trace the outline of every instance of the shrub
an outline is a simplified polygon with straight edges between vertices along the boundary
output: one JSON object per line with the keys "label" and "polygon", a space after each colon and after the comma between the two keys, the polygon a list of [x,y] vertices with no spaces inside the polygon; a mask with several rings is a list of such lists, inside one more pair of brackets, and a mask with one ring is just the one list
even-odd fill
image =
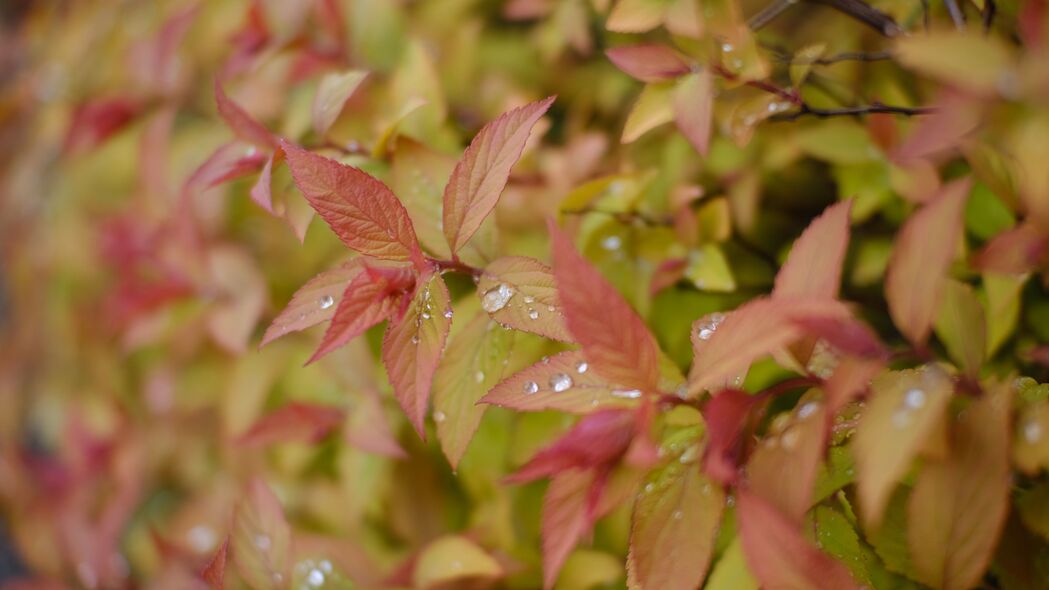
{"label": "shrub", "polygon": [[10,543],[24,566],[9,588],[522,588],[663,590],[905,588],[1049,588],[1049,383],[1048,281],[1049,209],[1049,7],[1044,0],[974,2],[655,0],[300,0],[84,2],[14,5],[1,11],[7,20],[2,101],[3,241],[0,495]]}

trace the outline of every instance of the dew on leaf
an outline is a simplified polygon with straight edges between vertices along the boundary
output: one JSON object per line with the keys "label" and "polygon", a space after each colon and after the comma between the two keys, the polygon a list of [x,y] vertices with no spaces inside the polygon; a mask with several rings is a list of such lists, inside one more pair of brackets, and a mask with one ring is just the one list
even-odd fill
{"label": "dew on leaf", "polygon": [[572,378],[568,375],[564,373],[559,373],[552,376],[550,380],[550,387],[555,392],[562,392],[572,387],[573,383]]}
{"label": "dew on leaf", "polygon": [[538,310],[534,309],[529,309],[528,312],[528,317],[533,320],[537,320],[539,316]]}
{"label": "dew on leaf", "polygon": [[330,309],[335,303],[333,296],[329,295],[323,295],[319,300],[319,305],[322,310]]}
{"label": "dew on leaf", "polygon": [[453,316],[453,311],[449,309],[444,312],[443,315],[446,319],[451,319]]}
{"label": "dew on leaf", "polygon": [[434,412],[433,417],[434,421],[439,423],[445,421],[447,417],[444,412],[438,410]]}
{"label": "dew on leaf", "polygon": [[504,309],[515,293],[512,287],[504,283],[500,283],[497,287],[492,288],[485,293],[482,298],[482,308],[489,313],[494,313]]}
{"label": "dew on leaf", "polygon": [[804,404],[799,408],[797,414],[798,418],[803,420],[811,416],[817,411],[819,406],[818,402],[811,401]]}
{"label": "dew on leaf", "polygon": [[539,387],[537,383],[533,381],[529,381],[524,384],[523,390],[524,388],[524,393],[529,394],[534,394],[539,391]]}
{"label": "dew on leaf", "polygon": [[204,525],[197,525],[188,530],[187,537],[190,546],[199,553],[206,552],[214,548],[217,538],[216,532],[211,527]]}
{"label": "dew on leaf", "polygon": [[1040,423],[1034,420],[1032,420],[1025,423],[1022,429],[1024,440],[1029,444],[1035,444],[1042,438],[1042,427]]}
{"label": "dew on leaf", "polygon": [[535,298],[532,296],[525,296],[523,299],[526,304],[530,304],[535,302]]}
{"label": "dew on leaf", "polygon": [[909,408],[918,409],[924,406],[926,401],[926,394],[922,389],[912,388],[905,393],[904,398],[904,404]]}
{"label": "dew on leaf", "polygon": [[616,389],[611,392],[611,395],[614,397],[626,399],[637,399],[641,397],[642,393],[641,391],[636,389],[624,390]]}
{"label": "dew on leaf", "polygon": [[585,361],[579,361],[576,366],[577,373],[581,374],[585,374],[588,369],[588,363]]}
{"label": "dew on leaf", "polygon": [[262,534],[257,534],[254,538],[254,542],[257,548],[262,551],[268,551],[272,545],[271,540],[268,535]]}
{"label": "dew on leaf", "polygon": [[477,371],[474,376],[477,383],[480,383],[484,381],[485,377],[485,375],[483,371]]}
{"label": "dew on leaf", "polygon": [[601,242],[603,248],[608,251],[614,251],[619,250],[622,246],[622,238],[617,235],[611,235],[604,238]]}

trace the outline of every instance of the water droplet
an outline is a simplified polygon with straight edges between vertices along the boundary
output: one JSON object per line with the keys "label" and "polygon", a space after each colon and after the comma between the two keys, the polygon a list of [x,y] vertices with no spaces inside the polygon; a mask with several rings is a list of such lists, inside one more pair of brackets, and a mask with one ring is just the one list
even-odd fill
{"label": "water droplet", "polygon": [[572,378],[568,375],[564,373],[559,373],[552,376],[550,380],[550,387],[555,392],[562,392],[572,387],[573,383]]}
{"label": "water droplet", "polygon": [[88,588],[95,588],[98,584],[98,577],[93,567],[87,562],[79,562],[76,568],[78,577],[84,586]]}
{"label": "water droplet", "polygon": [[547,308],[548,312],[554,312],[556,308],[552,305],[548,305]]}
{"label": "water droplet", "polygon": [[641,397],[642,393],[641,391],[636,389],[626,390],[617,390],[612,390],[611,395],[614,397],[626,399],[637,399]]}
{"label": "water droplet", "polygon": [[211,527],[204,525],[198,525],[193,527],[188,531],[187,536],[188,541],[191,547],[199,553],[203,553],[213,549],[217,540],[217,536],[215,532]]}
{"label": "water droplet", "polygon": [[1042,438],[1042,426],[1037,420],[1030,420],[1025,423],[1022,430],[1024,439],[1027,443],[1032,445],[1037,443]]}
{"label": "water droplet", "polygon": [[694,462],[699,458],[700,452],[700,447],[697,445],[691,445],[683,452],[679,458],[679,463],[686,464]]}
{"label": "water droplet", "polygon": [[539,387],[537,383],[533,381],[529,381],[524,384],[523,390],[524,388],[524,393],[529,394],[534,394],[539,391]]}
{"label": "water droplet", "polygon": [[475,374],[475,380],[478,384],[479,383],[483,382],[485,378],[485,375],[483,371],[477,371]]}
{"label": "water droplet", "polygon": [[804,404],[798,409],[797,415],[799,419],[803,420],[811,416],[818,410],[819,406],[818,402],[811,401]]}
{"label": "water droplet", "polygon": [[537,310],[533,309],[529,309],[528,312],[528,317],[533,320],[537,320],[539,316],[539,312]]}
{"label": "water droplet", "polygon": [[418,334],[414,334],[410,339],[412,344],[419,344],[420,340]]}
{"label": "water droplet", "polygon": [[673,518],[676,520],[682,520],[684,517],[684,512],[680,510],[675,510],[673,514]]}
{"label": "water droplet", "polygon": [[796,447],[800,437],[800,434],[797,428],[791,428],[782,434],[781,439],[781,443],[784,449],[791,450]]}
{"label": "water droplet", "polygon": [[332,564],[329,560],[325,559],[321,560],[319,564],[321,569],[326,573],[331,573],[333,568]]}
{"label": "water droplet", "polygon": [[355,152],[360,151],[361,147],[359,142],[355,140],[351,140],[346,143],[347,151],[351,152]]}
{"label": "water droplet", "polygon": [[271,539],[267,535],[263,534],[257,534],[254,538],[254,542],[257,548],[262,551],[268,551],[271,546]]}
{"label": "water droplet", "polygon": [[319,569],[314,569],[310,570],[306,580],[309,585],[315,587],[319,587],[324,584],[325,578],[324,572]]}
{"label": "water droplet", "polygon": [[523,300],[526,304],[530,304],[535,302],[535,298],[532,296],[525,296]]}
{"label": "water droplet", "polygon": [[424,310],[421,314],[422,319],[427,320],[431,319],[431,314],[427,311]]}
{"label": "water droplet", "polygon": [[252,145],[247,148],[245,152],[246,156],[250,157],[255,155],[257,152],[257,147]]}
{"label": "water droplet", "polygon": [[715,330],[714,329],[703,327],[705,328],[701,328],[698,335],[701,340],[707,340],[714,334]]}
{"label": "water droplet", "polygon": [[611,235],[604,238],[601,243],[602,247],[606,250],[610,251],[614,251],[619,250],[622,246],[622,238],[617,235]]}
{"label": "water droplet", "polygon": [[732,508],[735,504],[735,500],[734,496],[730,495],[726,498],[726,505]]}
{"label": "water droplet", "polygon": [[515,293],[511,286],[501,282],[498,286],[491,289],[484,294],[482,300],[482,306],[485,311],[489,313],[494,313],[504,309]]}
{"label": "water droplet", "polygon": [[588,369],[588,363],[585,361],[579,361],[576,366],[577,373],[581,374],[585,374]]}
{"label": "water droplet", "polygon": [[439,423],[445,421],[447,417],[445,413],[441,411],[435,411],[433,415],[434,421]]}
{"label": "water droplet", "polygon": [[323,295],[319,300],[319,305],[322,310],[328,309],[332,307],[335,302],[333,296],[329,295]]}
{"label": "water droplet", "polygon": [[726,42],[722,44],[721,48],[723,52],[728,53],[734,51],[734,46],[730,43]]}
{"label": "water droplet", "polygon": [[654,489],[655,487],[653,483],[647,483],[644,487],[644,492],[646,493],[650,493],[655,490]]}
{"label": "water droplet", "polygon": [[453,316],[453,312],[451,309],[447,310],[443,313],[443,317],[447,319],[451,319]]}
{"label": "water droplet", "polygon": [[926,394],[922,389],[912,388],[905,393],[903,401],[906,407],[916,409],[923,407],[926,402]]}

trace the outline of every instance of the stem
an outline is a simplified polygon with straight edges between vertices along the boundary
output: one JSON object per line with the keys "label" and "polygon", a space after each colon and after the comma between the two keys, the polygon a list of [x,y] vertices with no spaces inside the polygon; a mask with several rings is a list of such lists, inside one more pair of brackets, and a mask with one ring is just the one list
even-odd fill
{"label": "stem", "polygon": [[935,113],[936,109],[929,107],[906,107],[883,104],[876,102],[869,105],[831,109],[824,109],[812,107],[802,102],[800,110],[771,116],[769,121],[792,121],[805,116],[811,116],[822,118],[837,116],[857,116],[871,114],[894,114],[906,116],[914,116]]}
{"label": "stem", "polygon": [[428,260],[440,271],[447,271],[468,274],[475,277],[479,277],[483,274],[483,270],[472,266],[461,261],[456,258],[452,260],[440,260],[432,258]]}
{"label": "stem", "polygon": [[814,386],[822,384],[822,380],[815,377],[799,377],[786,380],[765,389],[755,395],[766,397],[774,397],[789,391],[805,387]]}
{"label": "stem", "polygon": [[827,5],[872,28],[887,37],[894,37],[900,34],[902,30],[892,17],[876,9],[862,0],[809,0]]}
{"label": "stem", "polygon": [[944,3],[955,25],[958,30],[965,30],[966,19],[964,13],[958,5],[956,0],[944,0]]}
{"label": "stem", "polygon": [[761,29],[793,5],[799,0],[775,0],[749,19],[747,23],[748,27],[754,31]]}
{"label": "stem", "polygon": [[880,51],[878,52],[845,52],[829,56],[806,60],[800,60],[794,59],[789,56],[781,56],[781,61],[794,65],[829,65],[847,61],[868,62],[880,61],[892,59],[892,54],[887,51]]}

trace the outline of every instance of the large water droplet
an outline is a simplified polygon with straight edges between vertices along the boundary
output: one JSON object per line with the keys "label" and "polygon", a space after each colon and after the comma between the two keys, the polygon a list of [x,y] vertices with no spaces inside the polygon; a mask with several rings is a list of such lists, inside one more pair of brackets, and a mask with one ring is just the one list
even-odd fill
{"label": "large water droplet", "polygon": [[527,394],[534,394],[538,392],[539,388],[538,384],[533,381],[529,381],[524,384],[523,391]]}
{"label": "large water droplet", "polygon": [[319,569],[315,568],[311,569],[306,578],[307,583],[311,586],[315,587],[319,587],[323,585],[325,580],[325,574]]}
{"label": "large water droplet", "polygon": [[586,373],[588,370],[588,363],[585,361],[579,361],[576,366],[577,373],[582,374]]}
{"label": "large water droplet", "polygon": [[903,401],[906,407],[913,409],[918,409],[924,406],[927,398],[926,394],[922,389],[912,388],[905,393]]}
{"label": "large water droplet", "polygon": [[451,319],[453,316],[453,311],[451,309],[444,311],[443,316],[447,319]]}
{"label": "large water droplet", "polygon": [[1041,439],[1043,432],[1041,424],[1035,420],[1030,420],[1024,424],[1022,431],[1024,439],[1028,444],[1036,444]]}
{"label": "large water droplet", "polygon": [[818,409],[819,405],[818,402],[812,401],[804,404],[799,408],[797,414],[798,418],[803,420],[814,414]]}
{"label": "large water droplet", "polygon": [[475,382],[480,383],[484,381],[485,377],[485,375],[483,371],[477,371],[475,374]]}
{"label": "large water droplet", "polygon": [[550,380],[550,387],[555,392],[562,392],[572,387],[573,383],[572,378],[568,375],[564,373],[559,373],[552,376]]}
{"label": "large water droplet", "polygon": [[447,417],[445,413],[441,411],[435,411],[433,415],[434,421],[439,423],[445,421]]}
{"label": "large water droplet", "polygon": [[414,334],[410,339],[411,343],[416,345],[419,344],[420,340],[418,334]]}
{"label": "large water droplet", "polygon": [[329,295],[325,295],[319,298],[319,305],[322,310],[331,308],[334,304],[334,300],[333,296]]}
{"label": "large water droplet", "polygon": [[622,390],[616,389],[611,392],[611,395],[614,397],[626,399],[637,399],[641,397],[642,393],[640,390],[634,389],[626,390]]}
{"label": "large water droplet", "polygon": [[617,235],[611,235],[604,238],[601,242],[602,247],[606,250],[610,251],[614,251],[619,250],[622,246],[622,238]]}
{"label": "large water droplet", "polygon": [[539,316],[539,312],[535,309],[530,309],[529,308],[528,313],[529,318],[533,320],[537,320]]}
{"label": "large water droplet", "polygon": [[797,428],[790,428],[781,435],[781,443],[784,449],[791,450],[795,448],[799,442],[800,434]]}
{"label": "large water droplet", "polygon": [[431,319],[431,314],[427,311],[424,310],[421,314],[422,319],[427,320]]}
{"label": "large water droplet", "polygon": [[494,313],[503,309],[508,303],[515,293],[512,287],[504,283],[500,283],[498,286],[491,289],[484,294],[482,298],[482,306],[485,311],[489,313]]}

